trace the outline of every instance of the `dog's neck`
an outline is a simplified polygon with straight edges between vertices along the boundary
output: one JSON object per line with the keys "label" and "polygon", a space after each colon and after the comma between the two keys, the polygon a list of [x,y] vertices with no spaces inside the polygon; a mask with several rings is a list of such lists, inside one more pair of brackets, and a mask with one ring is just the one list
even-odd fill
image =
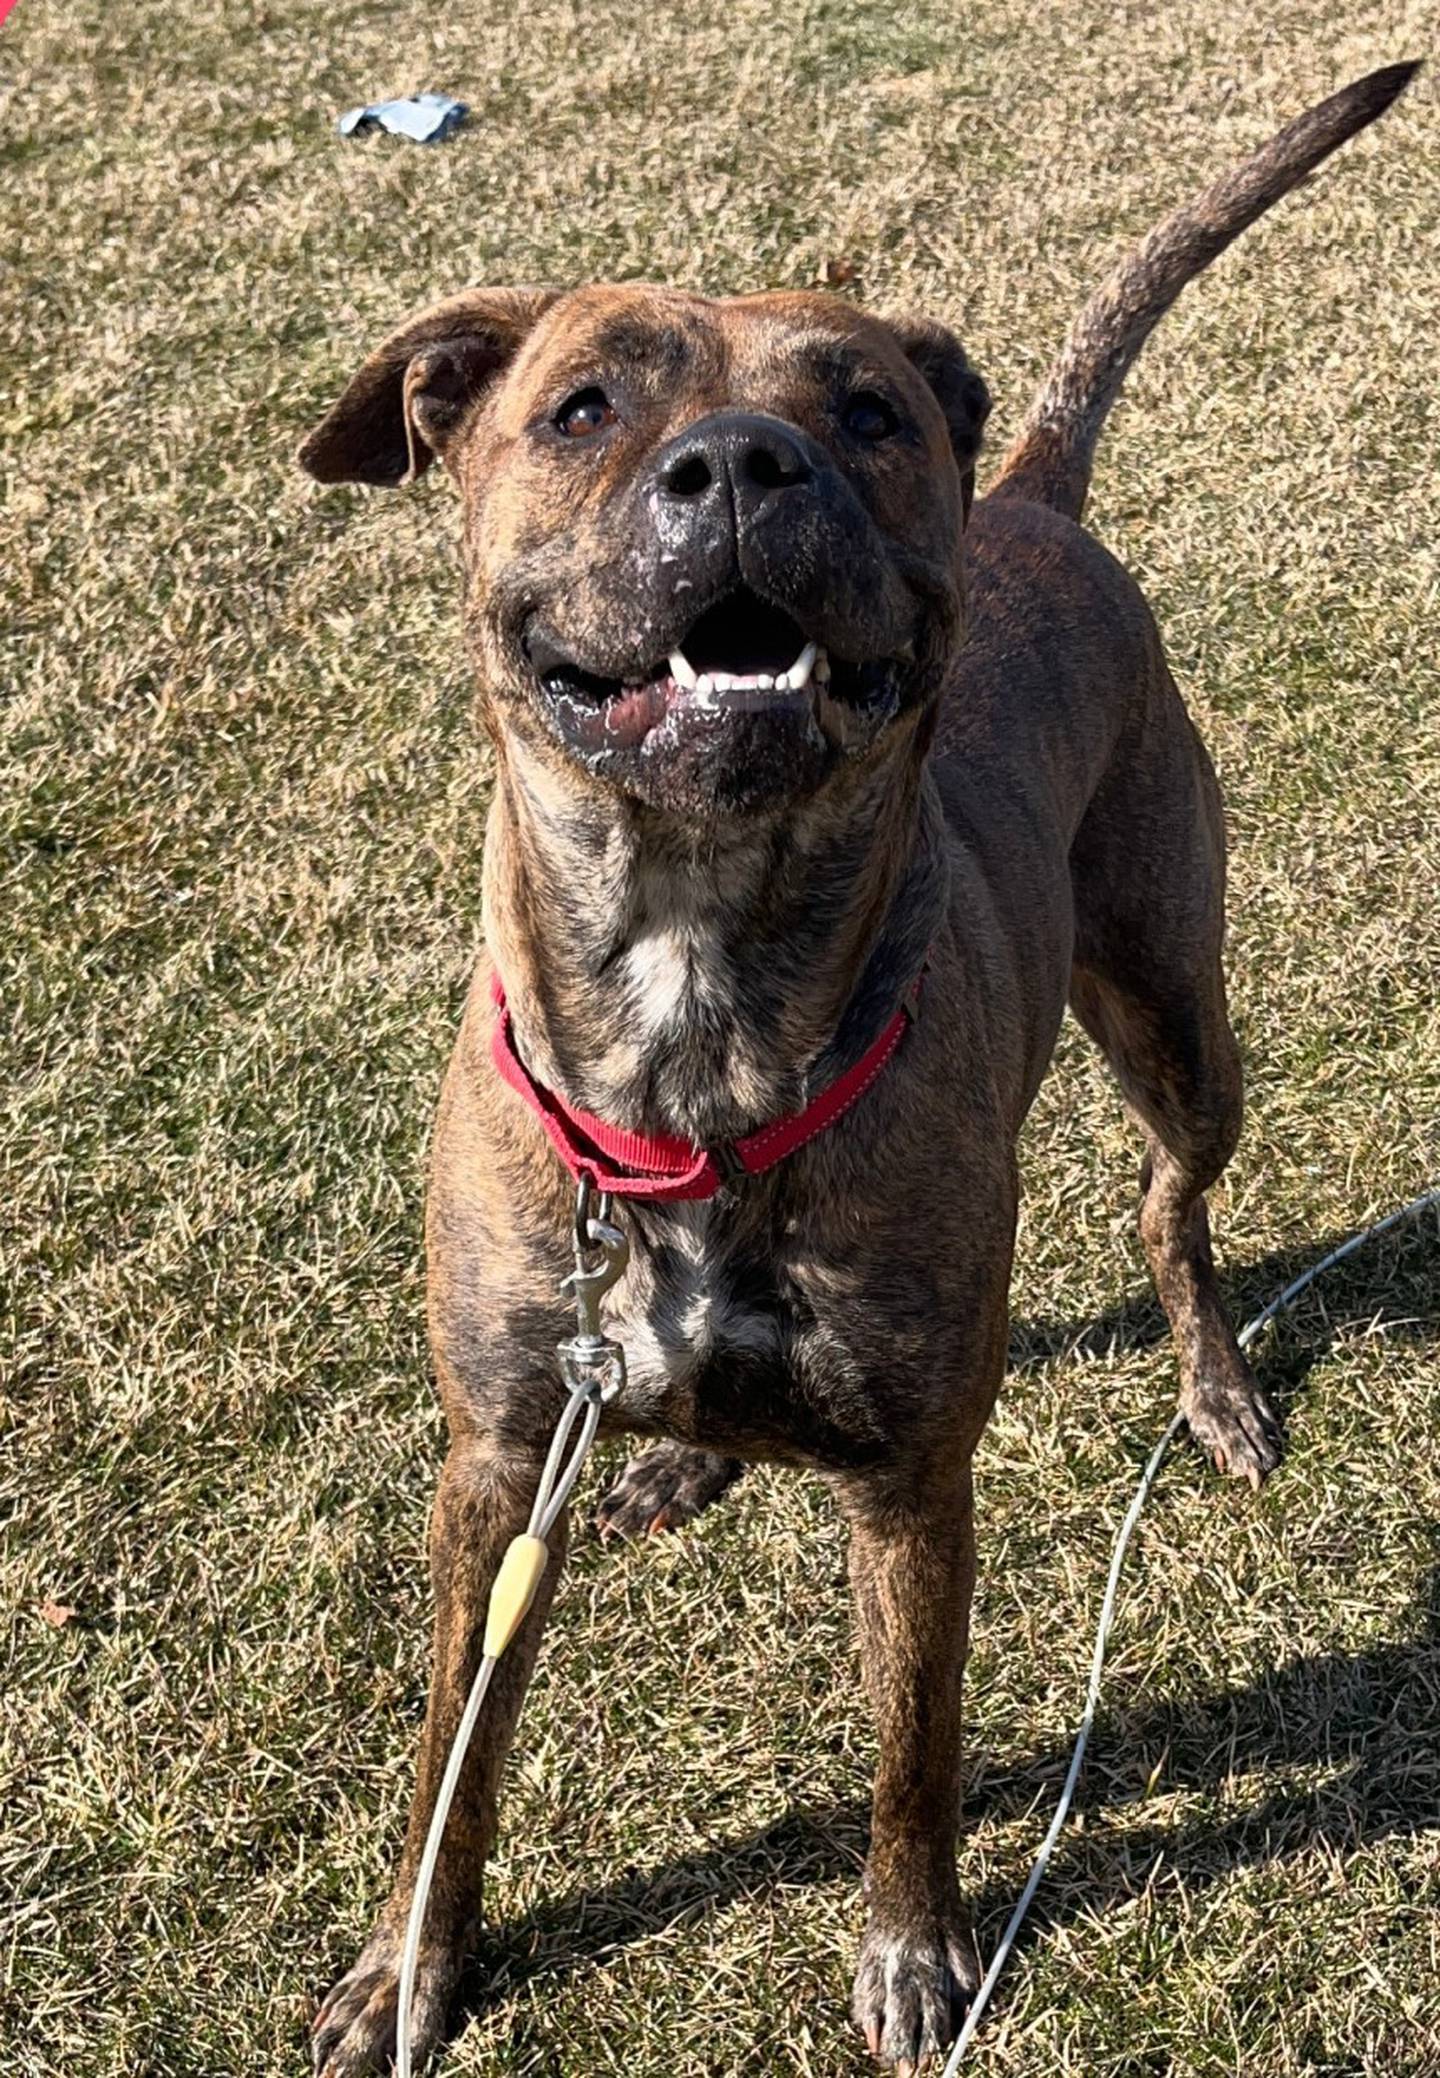
{"label": "dog's neck", "polygon": [[796,809],[694,829],[566,779],[513,738],[501,743],[486,849],[486,940],[508,990],[520,1052],[532,1074],[570,1101],[620,1127],[711,1142],[735,1137],[800,1107],[865,1051],[920,968],[946,902],[946,859],[938,801],[914,747]]}

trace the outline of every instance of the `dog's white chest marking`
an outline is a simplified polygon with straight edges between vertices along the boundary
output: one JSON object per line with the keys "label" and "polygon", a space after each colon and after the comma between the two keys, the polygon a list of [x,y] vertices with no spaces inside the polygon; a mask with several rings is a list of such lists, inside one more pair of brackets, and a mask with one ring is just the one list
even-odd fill
{"label": "dog's white chest marking", "polygon": [[624,1344],[630,1388],[640,1403],[657,1404],[676,1388],[685,1388],[707,1364],[744,1352],[775,1358],[779,1351],[779,1324],[775,1316],[746,1304],[734,1291],[727,1264],[708,1244],[712,1206],[706,1201],[676,1205],[660,1274],[627,1281],[627,1289],[618,1290],[611,1331]]}
{"label": "dog's white chest marking", "polygon": [[653,1040],[681,1023],[695,1000],[700,969],[687,936],[673,926],[662,926],[637,937],[624,956],[625,977],[639,1035]]}
{"label": "dog's white chest marking", "polygon": [[[706,1200],[669,1207],[662,1244],[648,1264],[639,1265],[614,1295],[610,1330],[624,1344],[631,1392],[637,1404],[657,1405],[693,1380],[706,1365],[741,1352],[777,1357],[781,1342],[776,1315],[750,1304],[737,1291],[733,1267],[715,1241],[715,1206]],[[723,879],[644,861],[632,886],[626,946],[619,960],[630,1021],[624,1043],[639,1058],[686,1045],[689,1034],[711,1036],[733,1005],[736,981],[723,930],[738,891],[755,883],[763,862],[753,847],[737,849]],[[731,1075],[743,1075],[745,1064],[732,1054],[726,1064]]]}
{"label": "dog's white chest marking", "polygon": [[734,979],[716,927],[702,914],[685,914],[668,907],[644,919],[623,956],[623,969],[637,1037],[641,1042],[673,1036],[689,1021],[727,1003]]}
{"label": "dog's white chest marking", "polygon": [[734,999],[735,976],[725,944],[724,923],[733,913],[735,900],[754,877],[754,863],[747,853],[738,855],[722,882],[708,874],[678,872],[655,862],[641,861],[630,895],[628,939],[621,963],[637,1039],[674,1038],[687,1022],[725,1012]]}

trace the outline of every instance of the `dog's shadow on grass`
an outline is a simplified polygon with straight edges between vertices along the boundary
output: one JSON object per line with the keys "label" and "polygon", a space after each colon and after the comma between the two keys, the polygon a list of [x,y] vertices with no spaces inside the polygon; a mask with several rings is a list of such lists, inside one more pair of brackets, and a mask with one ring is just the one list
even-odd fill
{"label": "dog's shadow on grass", "polygon": [[[1282,1406],[1333,1347],[1335,1318],[1360,1316],[1394,1336],[1423,1342],[1440,1340],[1440,1289],[1434,1273],[1435,1215],[1433,1209],[1401,1222],[1328,1270],[1295,1304],[1303,1311],[1303,1333],[1280,1344],[1273,1335],[1258,1345],[1254,1357],[1267,1385]],[[1008,1368],[1021,1373],[1072,1356],[1095,1358],[1149,1348],[1167,1339],[1169,1327],[1152,1286],[1147,1280],[1102,1313],[1084,1320],[1021,1318],[1012,1323]],[[1219,1265],[1219,1279],[1231,1319],[1240,1327],[1311,1267],[1319,1264],[1351,1235],[1344,1230],[1301,1248],[1274,1251],[1241,1265]]]}
{"label": "dog's shadow on grass", "polygon": [[[1192,1891],[1243,1867],[1269,1864],[1319,1845],[1346,1853],[1365,1843],[1437,1829],[1436,1783],[1440,1780],[1440,1575],[1438,1568],[1403,1638],[1355,1653],[1300,1657],[1248,1684],[1131,1707],[1103,1706],[1076,1802],[1095,1822],[1061,1840],[1021,1941],[1082,1913],[1101,1914],[1141,1894],[1160,1862]],[[869,1806],[859,1801],[791,1810],[759,1832],[706,1847],[603,1886],[575,1891],[490,1934],[462,1986],[456,2029],[532,1978],[584,1966],[737,1898],[859,1876],[867,1844]],[[1265,1379],[1286,1400],[1331,1344],[1331,1315],[1383,1322],[1394,1332],[1426,1341],[1440,1337],[1435,1290],[1391,1261],[1367,1279],[1363,1250],[1336,1269],[1323,1319],[1307,1316],[1304,1343]],[[1153,1300],[1136,1295],[1091,1324],[1020,1323],[1011,1360],[1022,1369],[1085,1347],[1092,1353],[1146,1346],[1167,1331]],[[979,1776],[965,1803],[969,1819],[1014,1819],[1034,1810],[1037,1842],[1069,1761],[1069,1744],[1041,1750],[1000,1773]],[[1305,1251],[1276,1253],[1228,1274],[1226,1297],[1242,1319],[1345,1237],[1337,1236]],[[1242,1808],[1137,1828],[1132,1814],[1141,1797],[1137,1759],[1158,1773],[1143,1795],[1241,1791]],[[992,1951],[1028,1869],[1029,1842],[970,1899],[983,1952]],[[1243,1783],[1262,1775],[1286,1777],[1258,1796],[1243,1796]]]}
{"label": "dog's shadow on grass", "polygon": [[[1252,1684],[1101,1713],[1075,1805],[1092,1823],[1062,1838],[1020,1941],[1081,1914],[1100,1915],[1142,1894],[1162,1859],[1170,1877],[1191,1893],[1243,1867],[1273,1864],[1318,1845],[1344,1854],[1368,1843],[1440,1829],[1435,1792],[1440,1773],[1440,1575],[1436,1571],[1415,1637],[1359,1652],[1298,1658]],[[757,1833],[709,1846],[603,1887],[577,1891],[492,1934],[465,1981],[457,2027],[530,1979],[593,1962],[734,1899],[840,1879],[858,1881],[868,1833],[868,1806],[858,1801],[792,1810]],[[1020,1889],[1069,1759],[1069,1747],[1057,1744],[982,1782],[966,1802],[967,1819],[1033,1817],[1033,1839],[969,1900],[983,1953],[991,1953]],[[1142,1799],[1133,1764],[1137,1754],[1160,1766],[1145,1796],[1208,1791],[1244,1800],[1238,1811],[1205,1810],[1185,1823],[1136,1826],[1130,1813]],[[1301,1775],[1257,1797],[1244,1796],[1243,1784],[1262,1774]],[[1115,1762],[1128,1768],[1131,1788],[1116,1786]]]}

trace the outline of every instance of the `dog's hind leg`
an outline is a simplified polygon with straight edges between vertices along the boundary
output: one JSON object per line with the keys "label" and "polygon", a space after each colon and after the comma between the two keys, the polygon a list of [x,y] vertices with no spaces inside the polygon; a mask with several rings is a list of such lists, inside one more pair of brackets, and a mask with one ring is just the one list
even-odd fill
{"label": "dog's hind leg", "polygon": [[1219,1176],[1236,1146],[1242,1118],[1242,1068],[1227,1012],[1222,968],[1224,841],[1218,790],[1206,756],[1165,673],[1140,754],[1117,763],[1085,819],[1071,853],[1077,917],[1070,1005],[1105,1053],[1145,1134],[1149,1150],[1142,1171],[1141,1239],[1176,1343],[1181,1383],[1180,1404],[1195,1438],[1221,1468],[1258,1485],[1280,1460],[1281,1428],[1240,1349],[1216,1281],[1204,1192]]}
{"label": "dog's hind leg", "polygon": [[[432,1678],[408,1831],[392,1893],[358,1962],[329,1991],[314,2022],[314,2061],[323,2078],[387,2070],[394,2053],[400,1962],[415,1880],[448,1753],[478,1666],[491,1585],[510,1539],[525,1530],[542,1459],[500,1452],[489,1438],[457,1437],[442,1471],[431,1526],[431,1560],[436,1602]],[[420,1946],[412,2029],[415,2065],[420,2068],[441,2039],[451,1998],[479,1917],[483,1869],[496,1837],[498,1780],[515,1727],[566,1545],[564,1516],[548,1536],[551,1557],[529,1613],[498,1665],[456,1791],[434,1877]]]}
{"label": "dog's hind leg", "polygon": [[602,1535],[617,1534],[630,1537],[679,1529],[694,1520],[740,1477],[745,1468],[741,1460],[674,1441],[659,1442],[630,1460],[597,1507],[596,1521]]}

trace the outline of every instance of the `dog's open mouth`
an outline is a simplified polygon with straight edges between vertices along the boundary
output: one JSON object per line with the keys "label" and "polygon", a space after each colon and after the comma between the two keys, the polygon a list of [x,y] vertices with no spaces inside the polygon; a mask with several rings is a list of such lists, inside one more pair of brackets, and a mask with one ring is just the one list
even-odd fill
{"label": "dog's open mouth", "polygon": [[664,669],[676,684],[703,699],[750,692],[800,692],[814,680],[821,685],[830,679],[828,657],[788,613],[743,590],[730,595],[701,616],[687,632],[682,644],[671,654]]}
{"label": "dog's open mouth", "polygon": [[843,744],[854,734],[854,716],[885,702],[897,665],[881,660],[858,664],[832,659],[789,613],[741,587],[710,607],[691,625],[678,646],[643,675],[633,680],[598,676],[559,654],[532,652],[531,661],[551,697],[562,705],[571,728],[587,739],[604,740],[617,748],[638,746],[666,720],[778,709],[810,711],[826,735]]}

